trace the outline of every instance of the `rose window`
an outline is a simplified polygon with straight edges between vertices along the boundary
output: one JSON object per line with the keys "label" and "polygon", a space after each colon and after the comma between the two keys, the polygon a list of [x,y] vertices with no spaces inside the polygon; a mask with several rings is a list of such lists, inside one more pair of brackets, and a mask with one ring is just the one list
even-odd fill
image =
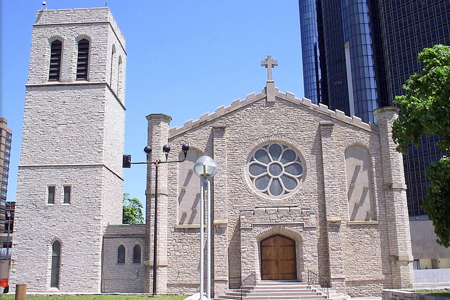
{"label": "rose window", "polygon": [[286,145],[277,143],[271,143],[258,147],[252,154],[247,165],[247,168],[251,184],[258,192],[269,196],[278,197],[284,196],[295,191],[299,186],[303,171],[303,165],[300,157],[298,153],[290,147]]}

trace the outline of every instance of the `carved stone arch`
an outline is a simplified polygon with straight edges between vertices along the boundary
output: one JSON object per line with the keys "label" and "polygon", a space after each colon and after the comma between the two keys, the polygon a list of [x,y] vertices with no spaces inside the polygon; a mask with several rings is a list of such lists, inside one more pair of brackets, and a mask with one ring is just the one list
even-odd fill
{"label": "carved stone arch", "polygon": [[90,44],[92,42],[92,38],[88,35],[84,34],[80,34],[82,35],[78,35],[75,39],[76,44],[77,43],[82,40],[85,39],[89,41]]}
{"label": "carved stone arch", "polygon": [[359,146],[365,149],[370,153],[371,151],[370,147],[362,142],[358,141],[353,141],[347,145],[345,149],[346,150],[354,146]]}
{"label": "carved stone arch", "polygon": [[269,237],[277,234],[286,236],[287,237],[292,239],[297,243],[302,243],[303,240],[301,235],[297,232],[283,226],[273,226],[266,228],[259,233],[256,237],[257,242],[259,243],[263,240]]}
{"label": "carved stone arch", "polygon": [[345,149],[344,154],[345,160],[346,180],[348,204],[349,221],[372,221],[377,219],[374,193],[373,188],[373,175],[372,156],[368,147],[360,143],[354,143]]}
{"label": "carved stone arch", "polygon": [[65,40],[66,39],[59,35],[55,35],[50,37],[49,36],[48,41],[50,46],[54,41],[58,40],[62,42],[62,43],[64,47]]}

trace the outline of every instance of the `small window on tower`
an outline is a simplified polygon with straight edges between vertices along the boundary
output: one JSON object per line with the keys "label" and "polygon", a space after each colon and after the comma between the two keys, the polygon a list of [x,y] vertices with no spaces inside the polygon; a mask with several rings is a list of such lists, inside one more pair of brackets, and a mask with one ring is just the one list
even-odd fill
{"label": "small window on tower", "polygon": [[60,69],[61,65],[62,49],[62,42],[58,40],[55,40],[51,45],[50,67],[49,72],[49,81],[59,81],[60,79]]}
{"label": "small window on tower", "polygon": [[48,186],[48,204],[54,204],[55,202],[55,186]]}
{"label": "small window on tower", "polygon": [[82,40],[78,42],[78,53],[77,70],[77,74],[76,79],[79,80],[87,80],[88,76],[88,66],[89,46],[89,41],[85,39]]}
{"label": "small window on tower", "polygon": [[66,204],[70,204],[71,194],[71,186],[64,186],[64,203]]}

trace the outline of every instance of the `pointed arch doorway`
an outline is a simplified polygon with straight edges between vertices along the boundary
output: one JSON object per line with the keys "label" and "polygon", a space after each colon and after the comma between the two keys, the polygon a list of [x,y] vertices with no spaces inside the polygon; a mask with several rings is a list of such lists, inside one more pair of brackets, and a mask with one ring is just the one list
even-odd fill
{"label": "pointed arch doorway", "polygon": [[294,240],[278,234],[262,240],[260,244],[261,254],[261,280],[297,280],[296,261],[296,249]]}

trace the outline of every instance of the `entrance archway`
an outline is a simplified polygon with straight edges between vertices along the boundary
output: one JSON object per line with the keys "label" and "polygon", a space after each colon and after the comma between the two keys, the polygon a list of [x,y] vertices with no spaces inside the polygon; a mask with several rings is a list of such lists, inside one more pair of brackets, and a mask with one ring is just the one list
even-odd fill
{"label": "entrance archway", "polygon": [[297,279],[296,264],[296,249],[294,240],[278,234],[267,238],[261,241],[261,276],[262,280],[293,280]]}

